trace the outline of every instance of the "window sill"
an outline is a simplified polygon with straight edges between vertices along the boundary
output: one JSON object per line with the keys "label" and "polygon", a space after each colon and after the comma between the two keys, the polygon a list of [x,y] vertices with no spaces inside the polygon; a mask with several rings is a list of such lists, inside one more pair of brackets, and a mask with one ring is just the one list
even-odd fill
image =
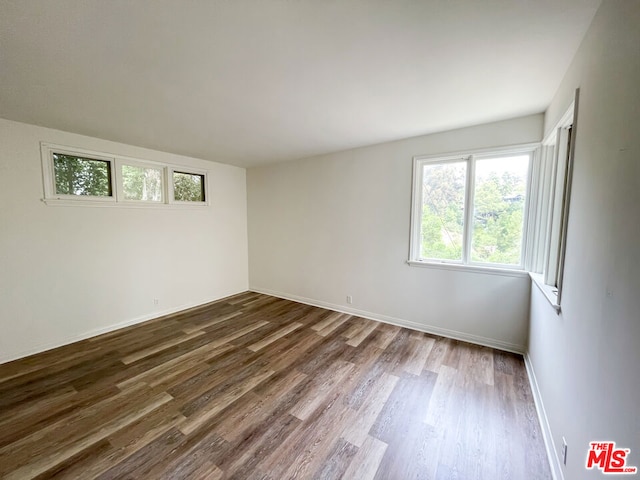
{"label": "window sill", "polygon": [[557,293],[555,293],[556,288],[545,284],[543,276],[540,274],[530,272],[529,275],[534,283],[543,294],[552,307],[556,310],[557,313],[560,313],[561,308],[557,301]]}
{"label": "window sill", "polygon": [[523,270],[517,270],[493,267],[444,263],[410,260],[406,263],[410,266],[414,266],[426,268],[432,268],[465,272],[472,273],[476,273],[515,277],[528,277],[530,273]]}
{"label": "window sill", "polygon": [[79,207],[107,207],[111,208],[115,207],[141,209],[201,209],[210,205],[206,202],[176,202],[172,203],[154,202],[119,201],[107,200],[66,199],[58,198],[44,198],[40,200],[48,206]]}

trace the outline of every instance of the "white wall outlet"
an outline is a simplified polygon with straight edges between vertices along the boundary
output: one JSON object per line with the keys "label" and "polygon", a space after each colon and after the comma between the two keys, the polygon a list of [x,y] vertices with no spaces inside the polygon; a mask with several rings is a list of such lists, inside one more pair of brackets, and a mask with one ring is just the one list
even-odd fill
{"label": "white wall outlet", "polygon": [[155,306],[159,305],[159,298],[158,300],[157,298],[153,300],[154,305],[157,305]]}
{"label": "white wall outlet", "polygon": [[346,299],[347,304],[352,304],[353,302],[352,296],[347,294]]}
{"label": "white wall outlet", "polygon": [[567,443],[564,437],[562,437],[562,460],[564,465],[566,465],[567,459]]}

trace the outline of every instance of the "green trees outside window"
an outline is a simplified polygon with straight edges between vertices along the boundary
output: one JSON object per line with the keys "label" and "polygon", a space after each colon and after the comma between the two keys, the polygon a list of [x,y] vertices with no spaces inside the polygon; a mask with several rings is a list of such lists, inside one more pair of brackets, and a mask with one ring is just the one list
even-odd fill
{"label": "green trees outside window", "polygon": [[113,196],[111,178],[111,162],[104,160],[100,160],[58,153],[53,153],[55,181],[55,188],[56,194],[69,195],[95,196],[100,197],[109,197]]}
{"label": "green trees outside window", "polygon": [[174,171],[173,174],[173,182],[174,198],[177,201],[192,202],[205,202],[204,175],[181,172]]}
{"label": "green trees outside window", "polygon": [[520,265],[521,259],[527,179],[529,156],[520,156],[495,159],[485,159],[476,161],[472,241],[471,246],[471,260],[475,262],[514,265]]}
{"label": "green trees outside window", "polygon": [[123,195],[126,200],[132,200],[161,202],[163,198],[163,178],[162,169],[123,164],[122,167],[122,173]]}
{"label": "green trees outside window", "polygon": [[[420,259],[465,261],[465,246],[466,228],[470,229],[467,262],[517,266],[521,264],[530,153],[477,159],[470,158],[450,161],[425,162],[422,166],[421,191],[420,247]],[[468,171],[474,171],[473,182],[468,182]],[[471,206],[472,212],[465,212],[467,201]],[[468,183],[473,185],[472,192],[468,191]]]}
{"label": "green trees outside window", "polygon": [[463,252],[463,238],[466,176],[467,165],[465,161],[437,164],[428,164],[424,166],[423,175],[423,187],[422,196],[423,200],[421,234],[421,257],[432,259],[462,260]]}
{"label": "green trees outside window", "polygon": [[105,152],[97,152],[66,146],[49,144],[41,141],[44,203],[54,205],[69,205],[116,206],[170,208],[174,204],[178,209],[190,206],[207,207],[209,194],[208,189],[208,170],[192,168],[188,166],[180,166],[154,161],[121,156]]}

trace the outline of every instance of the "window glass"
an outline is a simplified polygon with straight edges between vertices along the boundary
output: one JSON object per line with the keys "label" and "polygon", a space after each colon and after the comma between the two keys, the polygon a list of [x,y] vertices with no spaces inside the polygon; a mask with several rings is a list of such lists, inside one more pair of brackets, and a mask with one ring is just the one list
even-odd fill
{"label": "window glass", "polygon": [[514,265],[520,265],[522,260],[523,231],[529,163],[530,155],[519,155],[506,157],[480,159],[475,162],[475,180],[471,253],[471,260],[475,262]]}
{"label": "window glass", "polygon": [[466,161],[429,164],[423,165],[422,180],[422,204],[420,257],[428,259],[462,260],[463,253],[465,189],[467,165]]}
{"label": "window glass", "polygon": [[173,183],[174,197],[175,201],[192,202],[205,202],[204,180],[205,176],[201,174],[197,174],[175,171],[173,174]]}
{"label": "window glass", "polygon": [[109,197],[113,196],[111,181],[111,162],[106,160],[100,160],[59,153],[52,153],[53,157],[55,181],[55,194],[67,195],[98,196]]}
{"label": "window glass", "polygon": [[131,200],[161,202],[163,198],[163,178],[162,169],[157,168],[123,164],[122,171],[123,195],[126,200]]}

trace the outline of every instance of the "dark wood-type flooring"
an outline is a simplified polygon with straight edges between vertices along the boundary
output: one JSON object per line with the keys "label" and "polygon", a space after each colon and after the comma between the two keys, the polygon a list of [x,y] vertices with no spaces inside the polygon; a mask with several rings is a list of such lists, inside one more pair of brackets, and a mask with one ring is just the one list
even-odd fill
{"label": "dark wood-type flooring", "polygon": [[523,361],[519,356],[264,295],[248,292],[210,304],[26,358],[0,366],[0,478],[149,479],[392,479],[547,479],[551,477]]}

